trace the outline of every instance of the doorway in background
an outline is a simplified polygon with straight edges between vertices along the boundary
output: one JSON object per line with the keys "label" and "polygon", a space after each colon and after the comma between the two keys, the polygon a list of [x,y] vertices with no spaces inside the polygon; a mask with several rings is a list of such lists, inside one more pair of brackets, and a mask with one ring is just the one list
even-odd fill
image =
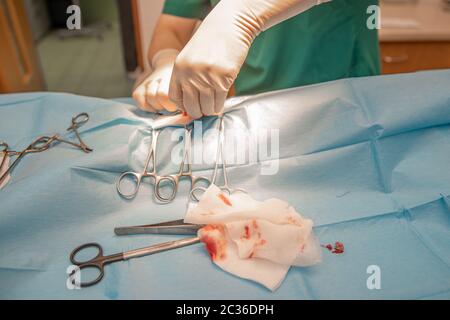
{"label": "doorway in background", "polygon": [[[126,0],[24,0],[27,13],[33,33],[34,42],[39,56],[48,91],[61,92],[67,92],[81,95],[105,98],[113,98],[130,96],[133,84],[133,72],[137,68],[136,47],[134,41],[134,34],[130,1]],[[78,32],[67,31],[66,22],[69,15],[66,11],[68,6],[74,4],[79,5],[81,9],[82,29]]]}
{"label": "doorway in background", "polygon": [[39,60],[33,42],[31,28],[27,20],[25,8],[22,1],[16,0],[0,0],[0,93],[20,92],[31,91],[37,91],[45,89],[44,81],[40,67]]}

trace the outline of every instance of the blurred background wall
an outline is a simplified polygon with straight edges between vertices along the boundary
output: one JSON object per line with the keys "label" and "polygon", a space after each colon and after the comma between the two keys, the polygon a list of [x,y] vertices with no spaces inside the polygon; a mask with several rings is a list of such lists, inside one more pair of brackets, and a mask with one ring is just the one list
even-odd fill
{"label": "blurred background wall", "polygon": [[[97,21],[106,21],[113,22],[117,21],[118,17],[118,11],[116,6],[110,4],[115,0],[80,0],[80,5],[83,10],[84,14],[83,18],[85,23],[90,24],[88,23],[93,23]],[[148,1],[148,2],[152,2],[152,0]]]}
{"label": "blurred background wall", "polygon": [[[154,28],[163,6],[165,0],[138,0],[139,15],[140,23],[140,30],[142,46],[142,51],[143,57],[145,57],[152,37]],[[148,65],[147,61],[145,61],[147,67]]]}

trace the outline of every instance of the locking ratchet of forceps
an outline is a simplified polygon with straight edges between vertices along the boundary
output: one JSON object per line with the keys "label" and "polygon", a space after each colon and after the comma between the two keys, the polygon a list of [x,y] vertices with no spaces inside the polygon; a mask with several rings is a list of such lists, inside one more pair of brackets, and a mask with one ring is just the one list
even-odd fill
{"label": "locking ratchet of forceps", "polygon": [[[225,153],[225,136],[224,115],[220,115],[218,119],[218,141],[216,155],[215,165],[213,175],[210,183],[215,185],[224,192],[225,192],[229,195],[240,192],[243,193],[247,193],[246,189],[236,188],[231,188],[228,181],[227,167]],[[191,199],[195,201],[199,201],[199,194],[201,195],[208,189],[204,187],[196,187],[191,190],[190,195]],[[223,180],[223,184],[219,186],[218,181],[219,163],[221,164],[222,170]]]}
{"label": "locking ratchet of forceps", "polygon": [[21,151],[13,151],[9,150],[9,145],[5,142],[0,142],[0,153],[3,153],[3,159],[0,168],[2,168],[7,156],[17,156],[17,157],[4,173],[0,176],[0,184],[4,179],[16,166],[20,161],[23,158],[28,154],[39,153],[46,151],[51,147],[52,143],[63,143],[71,145],[87,153],[94,151],[87,147],[82,141],[78,133],[77,129],[86,123],[89,119],[89,115],[86,113],[82,113],[72,118],[72,125],[68,130],[75,132],[80,144],[73,143],[73,142],[62,139],[58,134],[51,136],[42,136],[33,141],[27,148]]}
{"label": "locking ratchet of forceps", "polygon": [[[108,256],[104,256],[102,247],[96,243],[91,243],[83,245],[73,250],[70,256],[70,261],[81,270],[89,268],[98,270],[98,275],[93,281],[84,282],[78,283],[82,287],[88,287],[96,284],[100,282],[104,275],[104,269],[105,265],[116,262],[145,256],[161,252],[192,245],[201,241],[198,237],[193,237],[179,240],[171,241],[142,248],[128,251]],[[184,223],[182,219],[158,224],[130,227],[115,228],[116,235],[149,234],[196,235],[197,231],[204,226]],[[85,261],[80,261],[76,260],[76,255],[88,248],[93,248],[97,250],[98,254],[93,259]],[[75,284],[75,279],[72,278],[72,283]],[[72,272],[71,276],[75,275]]]}

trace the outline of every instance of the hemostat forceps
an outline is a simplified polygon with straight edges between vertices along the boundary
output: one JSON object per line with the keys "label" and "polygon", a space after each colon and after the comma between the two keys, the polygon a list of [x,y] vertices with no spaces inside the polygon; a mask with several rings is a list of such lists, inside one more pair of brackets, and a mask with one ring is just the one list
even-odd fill
{"label": "hemostat forceps", "polygon": [[[193,175],[191,159],[192,147],[192,135],[193,127],[190,125],[193,119],[187,118],[182,114],[177,114],[170,116],[162,116],[158,118],[152,129],[152,140],[148,155],[142,172],[140,173],[130,171],[124,173],[117,179],[116,188],[120,196],[129,200],[135,198],[138,192],[143,178],[148,177],[152,177],[154,181],[154,194],[156,199],[163,203],[169,203],[173,201],[177,195],[180,183],[182,179],[189,179],[191,183],[191,191],[197,187],[198,183],[202,181],[209,185],[210,182],[208,178]],[[158,143],[158,138],[161,132],[168,127],[184,127],[184,145],[182,158],[178,174],[173,174],[162,176],[157,174],[156,166],[157,166],[156,156]],[[128,194],[125,192],[123,186],[125,180],[132,180],[134,185]],[[167,196],[162,192],[165,185],[169,191]],[[151,165],[151,172],[148,171]]]}
{"label": "hemostat forceps", "polygon": [[29,154],[43,152],[47,150],[51,147],[52,143],[65,143],[74,146],[87,153],[93,151],[85,145],[82,141],[77,131],[78,127],[79,128],[89,120],[89,115],[86,113],[82,113],[72,118],[72,126],[68,130],[75,131],[80,143],[81,144],[77,144],[63,139],[57,134],[50,136],[42,136],[33,141],[27,148],[21,151],[13,151],[9,150],[9,145],[5,142],[0,142],[0,153],[3,153],[4,155],[0,168],[2,168],[4,163],[7,156],[18,156],[0,178],[0,182],[11,172],[20,161],[24,157]]}
{"label": "hemostat forceps", "polygon": [[[173,185],[175,190],[175,181],[173,178],[165,176],[161,176],[157,174],[156,165],[156,151],[158,139],[161,132],[160,130],[152,130],[152,139],[151,144],[147,158],[142,172],[140,173],[130,171],[122,174],[118,179],[116,183],[116,188],[120,196],[124,198],[129,200],[135,198],[138,192],[141,185],[142,179],[149,177],[154,179],[154,192],[155,196],[159,201],[164,202],[169,202],[172,200],[168,200],[160,196],[160,184],[161,180],[168,181]],[[125,193],[122,188],[123,182],[130,177],[134,182],[134,186],[130,193]],[[151,162],[152,168],[150,172],[148,170]]]}
{"label": "hemostat forceps", "polygon": [[[82,113],[72,118],[72,122],[71,126],[67,129],[67,131],[71,131],[75,133],[76,136],[79,141],[79,145],[74,145],[76,146],[86,153],[89,153],[93,151],[93,149],[89,148],[83,141],[78,131],[79,128],[89,121],[89,115],[86,113]],[[60,141],[71,144],[73,144],[67,141],[60,140]]]}
{"label": "hemostat forceps", "polygon": [[[246,189],[236,188],[231,188],[228,182],[227,168],[225,156],[224,152],[225,144],[224,114],[218,117],[218,143],[217,147],[215,165],[213,175],[211,180],[211,184],[217,185],[222,191],[227,193],[230,195],[238,192],[247,193]],[[202,187],[197,187],[192,189],[190,195],[193,200],[199,201],[199,197],[196,195],[199,193],[203,194],[208,188]],[[221,163],[223,179],[223,184],[219,186],[217,183],[218,181],[219,163]]]}
{"label": "hemostat forceps", "polygon": [[3,174],[0,178],[1,183],[5,177],[9,174],[20,161],[24,157],[29,154],[43,152],[49,149],[50,145],[54,140],[50,137],[39,137],[34,141],[25,149],[19,152],[9,150],[9,147],[7,143],[3,142],[0,143],[0,148],[1,148],[0,152],[4,153],[3,159],[0,168],[2,168],[4,164],[5,160],[7,156],[17,156],[17,157]]}
{"label": "hemostat forceps", "polygon": [[[180,165],[180,169],[178,173],[166,176],[161,179],[157,182],[155,192],[159,192],[158,197],[163,199],[167,202],[170,202],[174,200],[177,194],[179,186],[181,179],[186,178],[190,180],[191,184],[191,191],[196,188],[198,183],[202,181],[209,185],[210,181],[206,177],[202,177],[193,175],[192,168],[191,158],[192,146],[192,127],[185,126],[183,158]],[[173,185],[172,192],[169,197],[165,198],[159,191],[161,189],[160,184],[165,181],[167,181]]]}

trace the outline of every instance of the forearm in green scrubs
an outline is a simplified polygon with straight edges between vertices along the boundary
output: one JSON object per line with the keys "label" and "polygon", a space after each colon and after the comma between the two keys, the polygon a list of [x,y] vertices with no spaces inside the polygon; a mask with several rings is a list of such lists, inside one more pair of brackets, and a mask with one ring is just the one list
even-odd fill
{"label": "forearm in green scrubs", "polygon": [[[235,82],[235,90],[237,95],[251,94],[301,86],[344,78],[376,75],[380,73],[379,49],[377,30],[368,30],[366,23],[369,16],[366,12],[368,6],[378,4],[378,0],[334,0],[330,2],[320,5],[281,23],[260,34],[253,43],[246,60]],[[208,0],[166,0],[163,12],[172,15],[190,18],[203,19],[211,9],[220,1]]]}

